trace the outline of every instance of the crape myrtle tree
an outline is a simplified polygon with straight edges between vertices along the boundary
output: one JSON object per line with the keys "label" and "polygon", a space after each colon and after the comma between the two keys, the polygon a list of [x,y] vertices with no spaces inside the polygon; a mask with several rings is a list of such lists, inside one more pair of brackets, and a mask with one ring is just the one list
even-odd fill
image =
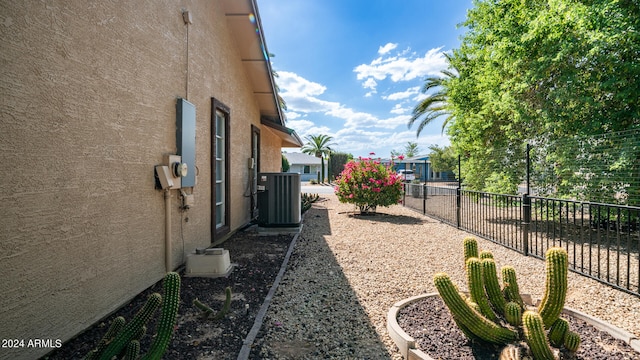
{"label": "crape myrtle tree", "polygon": [[[544,157],[553,161],[553,175],[544,178],[562,184],[571,184],[586,171],[575,168],[575,157],[586,155],[578,151],[589,151],[588,147],[572,148],[559,146],[568,140],[639,128],[640,124],[640,9],[636,1],[591,0],[587,1],[549,0],[521,0],[484,1],[476,0],[462,25],[468,29],[461,39],[461,45],[449,55],[450,68],[458,75],[427,80],[438,84],[442,102],[432,106],[427,118],[445,114],[447,118],[447,131],[454,149],[463,157],[462,172],[466,185],[481,191],[496,180],[518,183],[523,177],[526,142],[544,151]],[[640,148],[618,152],[617,143],[613,142],[607,150],[614,159],[610,171],[638,174]],[[606,191],[606,184],[593,187],[594,191]],[[564,196],[571,196],[571,186],[566,186]]]}

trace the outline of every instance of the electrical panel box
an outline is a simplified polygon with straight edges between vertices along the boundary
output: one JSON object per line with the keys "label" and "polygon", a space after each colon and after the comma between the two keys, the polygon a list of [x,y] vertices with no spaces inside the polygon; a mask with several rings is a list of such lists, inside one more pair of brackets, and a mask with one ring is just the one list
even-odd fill
{"label": "electrical panel box", "polygon": [[181,180],[181,187],[194,187],[196,183],[196,167],[195,163],[196,155],[196,110],[195,105],[184,99],[178,97],[176,105],[176,136],[177,152],[181,157],[183,162],[189,170]]}

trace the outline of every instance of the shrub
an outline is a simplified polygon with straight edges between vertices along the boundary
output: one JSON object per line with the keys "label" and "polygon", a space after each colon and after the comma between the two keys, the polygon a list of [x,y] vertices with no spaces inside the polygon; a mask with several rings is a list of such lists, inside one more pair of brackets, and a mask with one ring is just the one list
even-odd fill
{"label": "shrub", "polygon": [[375,213],[377,207],[380,206],[386,207],[398,203],[402,197],[402,179],[392,170],[391,165],[385,166],[378,161],[370,158],[360,158],[357,160],[352,160],[345,164],[345,168],[339,176],[336,182],[335,192],[340,202],[347,203],[352,203],[358,206],[361,214]]}

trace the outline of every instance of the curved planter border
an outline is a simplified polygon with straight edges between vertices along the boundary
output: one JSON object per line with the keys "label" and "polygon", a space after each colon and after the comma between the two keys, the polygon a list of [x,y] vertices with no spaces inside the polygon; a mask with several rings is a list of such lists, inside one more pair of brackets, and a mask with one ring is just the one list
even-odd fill
{"label": "curved planter border", "polygon": [[[401,328],[397,322],[398,312],[403,308],[422,299],[430,297],[439,296],[439,293],[430,293],[412,297],[396,302],[389,310],[387,316],[387,329],[390,336],[402,354],[404,359],[417,360],[436,360],[415,347],[415,339],[410,336]],[[586,314],[577,310],[565,307],[562,312],[584,321],[600,330],[608,333],[615,338],[623,341],[631,346],[636,352],[640,353],[640,340],[634,335],[620,328]],[[524,302],[528,305],[534,305],[533,301],[530,295],[522,295]]]}

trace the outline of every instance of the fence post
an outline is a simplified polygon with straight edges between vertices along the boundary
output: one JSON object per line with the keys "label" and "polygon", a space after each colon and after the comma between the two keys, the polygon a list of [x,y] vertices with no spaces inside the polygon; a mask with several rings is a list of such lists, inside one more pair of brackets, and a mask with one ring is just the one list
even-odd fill
{"label": "fence post", "polygon": [[522,213],[523,217],[522,222],[523,254],[528,257],[529,253],[529,237],[531,217],[531,199],[527,193],[522,195],[523,212]]}
{"label": "fence post", "polygon": [[424,183],[420,186],[422,186],[423,200],[423,215],[427,214],[426,213],[427,192],[427,188],[426,183]]}
{"label": "fence post", "polygon": [[531,209],[530,186],[530,144],[526,143],[526,191],[522,198],[523,209],[522,214],[523,218],[522,223],[523,255],[528,256],[529,252],[529,238],[531,218]]}
{"label": "fence post", "polygon": [[456,190],[456,222],[458,230],[461,226],[461,185],[462,181],[461,172],[461,157],[462,156],[458,155],[458,186]]}
{"label": "fence post", "polygon": [[459,185],[456,189],[456,221],[458,230],[461,226],[461,189]]}

